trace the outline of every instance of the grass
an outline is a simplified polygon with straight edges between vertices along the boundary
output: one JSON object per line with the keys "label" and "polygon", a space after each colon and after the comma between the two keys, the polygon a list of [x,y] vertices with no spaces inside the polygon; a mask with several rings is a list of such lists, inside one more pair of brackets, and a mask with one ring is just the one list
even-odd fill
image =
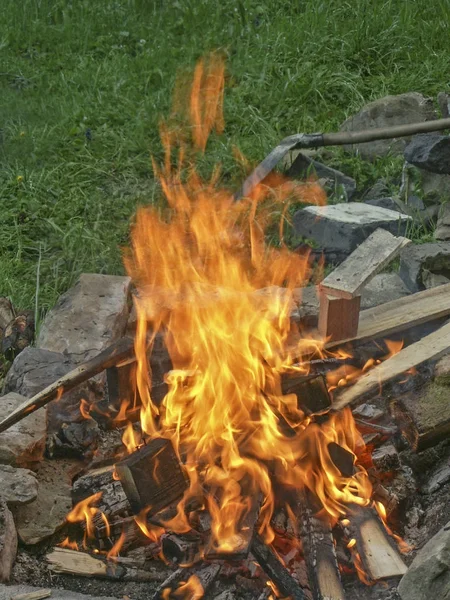
{"label": "grass", "polygon": [[[39,315],[43,314],[82,271],[122,273],[120,246],[127,245],[130,220],[138,204],[156,201],[159,191],[153,177],[149,154],[161,159],[158,127],[161,117],[168,114],[176,75],[191,72],[196,61],[206,52],[219,48],[226,54],[225,134],[211,138],[200,168],[207,174],[215,162],[221,162],[223,184],[236,188],[243,174],[233,159],[233,147],[238,147],[250,161],[259,161],[283,136],[297,132],[332,131],[350,114],[377,97],[414,90],[433,96],[448,89],[448,54],[450,34],[450,0],[408,1],[335,0],[294,2],[286,0],[80,0],[3,0],[0,15],[0,46],[2,58],[0,77],[1,138],[0,203],[0,295],[8,295],[17,306],[35,308],[39,264]],[[336,162],[363,187],[397,166],[386,161],[369,166],[336,153]]]}

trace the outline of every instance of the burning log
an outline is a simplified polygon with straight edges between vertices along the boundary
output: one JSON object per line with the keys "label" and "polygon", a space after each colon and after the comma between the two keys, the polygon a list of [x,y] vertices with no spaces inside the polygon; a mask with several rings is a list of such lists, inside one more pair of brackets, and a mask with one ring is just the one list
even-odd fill
{"label": "burning log", "polygon": [[293,600],[306,600],[306,595],[298,583],[287,570],[278,558],[274,551],[268,546],[264,542],[261,537],[257,533],[252,542],[251,551],[261,567],[277,588],[284,596],[289,596]]}
{"label": "burning log", "polygon": [[148,582],[155,581],[155,576],[151,571],[143,570],[135,567],[130,564],[121,564],[117,559],[107,560],[82,552],[57,547],[50,553],[46,557],[50,569],[53,573],[75,575],[85,577],[95,577],[123,581],[127,581]]}
{"label": "burning log", "polygon": [[291,375],[287,373],[283,373],[281,379],[281,386],[283,395],[294,393],[297,398],[298,408],[302,410],[307,416],[322,414],[330,410],[332,404],[325,377],[320,374],[315,374],[306,376],[302,375]]}
{"label": "burning log", "polygon": [[[160,600],[163,598],[168,600],[173,597],[169,594],[175,591],[183,581],[192,583],[196,590],[201,595],[195,596],[199,598],[205,596],[217,577],[221,568],[219,564],[211,564],[205,566],[200,569],[188,569],[180,568],[169,576],[157,589],[155,593],[151,596],[149,600]],[[199,590],[198,586],[202,587]]]}
{"label": "burning log", "polygon": [[411,369],[416,368],[427,361],[436,360],[450,350],[450,323],[447,323],[435,332],[410,345],[374,368],[360,379],[352,386],[342,392],[333,406],[333,410],[340,410],[353,402],[371,395],[376,395],[382,385],[395,379]]}
{"label": "burning log", "polygon": [[162,438],[156,438],[132,454],[116,464],[116,471],[121,481],[132,510],[136,514],[145,509],[149,509],[148,515],[155,514],[172,502],[182,497],[188,486],[187,480],[170,441]]}
{"label": "burning log", "polygon": [[322,519],[315,517],[305,494],[299,494],[294,511],[301,525],[300,534],[303,549],[303,553],[306,563],[309,581],[312,591],[314,600],[344,600],[345,596],[341,582],[332,532],[330,524]]}
{"label": "burning log", "polygon": [[187,534],[179,535],[172,533],[164,534],[161,539],[162,547],[162,552],[165,558],[171,563],[175,565],[193,565],[201,559],[201,539],[199,535]]}
{"label": "burning log", "polygon": [[400,577],[406,573],[407,568],[401,557],[393,540],[389,537],[383,524],[373,508],[352,505],[349,509],[349,525],[346,525],[350,534],[351,540],[355,540],[355,547],[361,560],[362,566],[369,579],[373,581],[394,577]]}
{"label": "burning log", "polygon": [[130,504],[124,490],[121,482],[114,478],[114,466],[107,466],[90,471],[86,474],[78,478],[74,483],[72,489],[72,497],[74,505],[97,492],[102,492],[102,496],[96,505],[99,510],[108,516],[114,516],[130,509]]}

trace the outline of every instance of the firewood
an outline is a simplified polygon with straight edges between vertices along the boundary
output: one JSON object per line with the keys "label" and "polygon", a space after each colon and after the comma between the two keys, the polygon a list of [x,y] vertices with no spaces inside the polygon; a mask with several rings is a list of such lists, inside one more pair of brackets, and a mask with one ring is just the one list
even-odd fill
{"label": "firewood", "polygon": [[403,375],[410,369],[415,368],[428,361],[435,360],[450,350],[450,323],[447,323],[436,331],[407,347],[375,367],[369,372],[363,376],[352,386],[344,390],[333,404],[333,410],[340,410],[353,402],[378,394],[381,386]]}
{"label": "firewood", "polygon": [[130,504],[123,488],[121,481],[114,478],[114,466],[105,466],[88,472],[80,477],[73,483],[72,490],[72,498],[74,505],[95,493],[102,492],[102,495],[96,505],[101,512],[110,517],[130,510]]}
{"label": "firewood", "polygon": [[353,505],[349,507],[349,525],[346,526],[352,539],[356,541],[356,549],[360,557],[363,569],[370,580],[374,581],[394,577],[400,577],[406,573],[407,568],[400,555],[394,541],[388,534],[376,512],[373,508]]}
{"label": "firewood", "polygon": [[314,600],[344,600],[345,596],[340,578],[331,526],[328,522],[315,516],[308,501],[306,494],[299,494],[293,508],[295,516],[300,524],[300,536],[310,584]]}
{"label": "firewood", "polygon": [[196,563],[201,559],[202,541],[200,536],[188,532],[187,534],[181,534],[179,535],[172,533],[163,534],[161,538],[162,552],[165,558],[173,565],[189,566]]}
{"label": "firewood", "polygon": [[46,555],[46,559],[49,565],[49,570],[58,574],[66,574],[87,577],[93,577],[124,581],[148,582],[155,581],[154,575],[151,571],[143,570],[128,565],[122,564],[114,559],[108,560],[82,552],[57,547],[53,551]]}
{"label": "firewood", "polygon": [[351,299],[361,295],[362,289],[379,271],[395,258],[402,248],[409,244],[410,240],[403,237],[396,237],[386,230],[380,228],[375,231],[362,243],[333,271],[319,284],[319,289],[335,298]]}
{"label": "firewood", "polygon": [[144,509],[148,509],[148,515],[155,514],[172,502],[182,497],[188,486],[188,482],[170,441],[162,438],[155,438],[146,445],[116,464],[116,471],[121,481],[133,512],[137,514]]}
{"label": "firewood", "polygon": [[48,589],[42,589],[31,592],[12,596],[10,600],[44,600],[52,595],[52,590]]}
{"label": "firewood", "polygon": [[294,393],[296,395],[298,408],[302,410],[307,416],[323,414],[331,408],[331,398],[327,388],[325,377],[320,374],[315,374],[307,376],[296,374],[283,373],[281,379],[281,387],[283,395]]}
{"label": "firewood", "polygon": [[10,578],[13,565],[16,557],[18,545],[18,539],[14,520],[12,515],[4,500],[0,498],[0,582],[8,582]]}
{"label": "firewood", "polygon": [[359,318],[361,297],[359,296],[349,299],[343,298],[336,298],[325,292],[320,292],[319,318],[318,329],[320,336],[326,340],[334,342],[355,337],[358,331]]}
{"label": "firewood", "polygon": [[174,572],[161,584],[150,598],[149,600],[162,600],[162,598],[168,600],[172,598],[171,592],[175,592],[176,590],[182,582],[187,582],[192,576],[196,577],[203,590],[203,596],[207,596],[207,592],[214,582],[219,573],[221,566],[217,564],[210,564],[200,568],[180,568]]}
{"label": "firewood", "polygon": [[305,600],[306,597],[304,592],[297,582],[283,565],[273,550],[269,546],[265,544],[262,538],[257,533],[253,540],[251,551],[253,555],[263,570],[276,586],[279,591],[285,596],[289,596],[293,600]]}

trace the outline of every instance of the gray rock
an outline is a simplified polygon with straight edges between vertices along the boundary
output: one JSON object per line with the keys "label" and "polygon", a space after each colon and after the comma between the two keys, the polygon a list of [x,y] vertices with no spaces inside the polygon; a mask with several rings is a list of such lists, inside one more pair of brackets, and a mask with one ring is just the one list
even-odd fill
{"label": "gray rock", "polygon": [[421,180],[421,185],[425,199],[425,200],[439,202],[450,200],[450,175],[444,175],[433,173],[420,169],[418,169]]}
{"label": "gray rock", "polygon": [[[411,92],[395,96],[389,96],[373,101],[362,108],[360,112],[347,119],[341,126],[341,131],[358,131],[376,128],[388,127],[436,119],[437,115],[433,104],[433,100],[415,92]],[[390,152],[394,154],[401,154],[408,143],[408,138],[382,140],[354,145],[346,146],[347,150],[357,151],[363,158],[370,159],[386,155]]]}
{"label": "gray rock", "polygon": [[400,277],[397,273],[380,273],[373,278],[363,289],[361,301],[361,309],[367,309],[388,302],[398,299],[410,294],[410,292]]}
{"label": "gray rock", "polygon": [[371,198],[364,201],[366,205],[367,204],[373,206],[391,210],[405,214],[407,214],[405,204],[395,198],[391,197],[382,197],[380,198]]}
{"label": "gray rock", "polygon": [[375,182],[375,184],[367,190],[365,192],[363,195],[363,200],[366,201],[370,200],[389,196],[389,188],[385,179],[380,179]]}
{"label": "gray rock", "polygon": [[287,172],[288,177],[306,178],[309,176],[317,176],[322,186],[327,192],[339,197],[344,197],[348,202],[354,194],[356,190],[356,181],[343,173],[308,157],[301,152],[295,160]]}
{"label": "gray rock", "polygon": [[[118,600],[117,598],[102,596],[93,596],[74,592],[62,589],[57,589],[52,587],[50,600]],[[26,585],[17,585],[7,586],[0,583],[0,600],[9,600],[18,595],[34,592],[42,591],[45,588],[39,588]]]}
{"label": "gray rock", "polygon": [[34,473],[27,469],[19,468],[15,468],[9,465],[0,465],[0,496],[10,505],[26,504],[35,500],[38,493],[38,482]]}
{"label": "gray rock", "polygon": [[[47,426],[46,425],[46,413],[44,407],[31,414],[21,421],[13,425],[8,429],[0,434],[0,463],[9,464],[16,466],[27,466],[32,464],[41,460],[43,456],[45,448]],[[8,416],[24,402],[27,398],[15,393],[10,393],[0,397],[0,418],[1,420]]]}
{"label": "gray rock", "polygon": [[444,92],[440,92],[437,96],[437,100],[441,113],[441,117],[444,118],[448,118],[450,115],[450,94]]}
{"label": "gray rock", "polygon": [[405,150],[404,155],[406,161],[411,164],[425,170],[440,174],[450,175],[450,136],[444,136],[430,133],[414,136],[412,140]]}
{"label": "gray rock", "polygon": [[427,283],[430,285],[429,272],[447,279],[450,274],[450,242],[438,242],[436,243],[428,243],[417,245],[411,244],[402,250],[400,254],[400,276],[407,287],[411,292],[415,292],[425,288]]}
{"label": "gray rock", "polygon": [[41,327],[37,340],[37,347],[44,349],[67,354],[75,364],[79,364],[96,355],[112,343],[121,337],[125,331],[129,312],[129,298],[131,281],[129,277],[124,277],[94,274],[82,274],[75,286],[60,297],[56,305],[47,315]]}
{"label": "gray rock", "polygon": [[437,226],[435,232],[435,236],[436,240],[443,241],[450,241],[450,202],[446,202],[441,208],[437,222]]}
{"label": "gray rock", "polygon": [[402,600],[429,600],[429,598],[433,598],[437,600],[450,600],[450,522],[445,525],[418,553],[408,571],[403,577],[398,587],[398,591]]}
{"label": "gray rock", "polygon": [[36,475],[39,482],[38,494],[36,500],[28,504],[15,507],[13,511],[19,537],[24,544],[36,544],[52,535],[64,525],[66,517],[72,508],[71,487],[72,480],[76,473],[82,469],[82,463],[77,461],[61,460],[56,461],[42,460],[36,470]]}
{"label": "gray rock", "polygon": [[373,232],[380,227],[385,229],[396,235],[404,235],[407,225],[411,221],[411,217],[394,211],[368,205],[364,203],[353,202],[334,205],[320,206],[309,206],[298,211],[293,218],[294,227],[297,234],[315,241],[324,251],[336,251],[349,254]]}

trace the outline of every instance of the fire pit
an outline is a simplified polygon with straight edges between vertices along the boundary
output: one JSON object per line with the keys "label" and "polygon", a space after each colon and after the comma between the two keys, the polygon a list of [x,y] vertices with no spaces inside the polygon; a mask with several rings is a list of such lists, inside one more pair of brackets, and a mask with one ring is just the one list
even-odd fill
{"label": "fire pit", "polygon": [[[248,201],[236,202],[213,181],[203,183],[190,166],[187,178],[170,164],[175,141],[181,157],[187,152],[178,132],[165,128],[166,162],[158,173],[169,207],[167,212],[152,207],[139,210],[132,232],[132,249],[125,257],[126,268],[134,284],[133,309],[125,335],[117,334],[112,344],[96,352],[8,414],[0,425],[2,432],[49,403],[49,414],[56,415],[48,452],[56,462],[59,456],[84,455],[84,464],[77,461],[70,479],[73,506],[60,527],[37,548],[53,575],[106,579],[111,586],[141,585],[137,598],[274,598],[342,600],[362,593],[358,579],[366,585],[387,580],[386,594],[408,570],[401,553],[412,549],[395,533],[410,533],[417,515],[409,515],[408,526],[398,527],[403,513],[416,509],[413,452],[442,444],[433,459],[444,459],[450,422],[445,408],[437,424],[407,398],[425,381],[436,361],[450,348],[450,324],[436,329],[450,312],[449,290],[445,286],[359,313],[361,289],[408,241],[377,229],[320,287],[319,334],[292,319],[292,310],[312,272],[308,255],[264,245],[264,226],[269,222],[274,198],[260,186]],[[197,67],[192,88],[190,112],[194,145],[202,152],[212,128],[220,129],[224,70],[215,58]],[[310,203],[323,204],[323,190],[313,182],[297,187],[285,182],[277,188],[278,201],[293,193]],[[434,479],[434,492],[447,484],[444,466]],[[101,424],[103,441],[98,449],[88,436],[99,430],[96,421]],[[380,394],[380,385],[385,399],[375,405],[361,403]],[[19,557],[17,569],[26,571],[25,559]],[[5,506],[4,529],[8,529],[8,510]]]}

